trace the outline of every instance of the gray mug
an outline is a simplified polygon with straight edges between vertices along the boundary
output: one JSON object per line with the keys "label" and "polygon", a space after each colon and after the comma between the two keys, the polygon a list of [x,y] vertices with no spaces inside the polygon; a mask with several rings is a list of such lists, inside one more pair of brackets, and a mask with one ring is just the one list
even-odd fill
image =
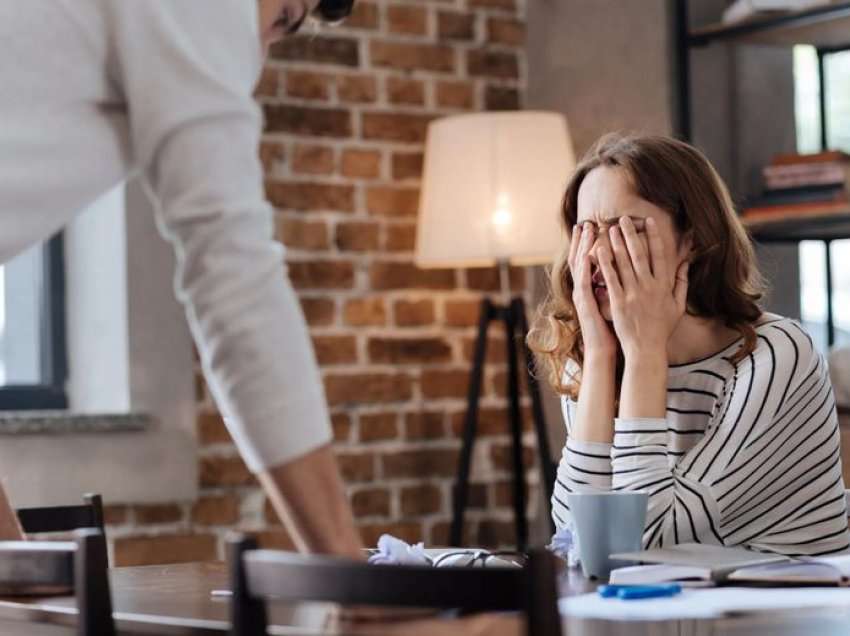
{"label": "gray mug", "polygon": [[646,519],[648,500],[648,493],[640,491],[630,492],[614,492],[586,493],[568,493],[566,497],[577,535],[578,552],[584,576],[607,580],[612,569],[632,564],[628,562],[613,561],[608,556],[613,553],[639,551],[642,547],[642,537]]}

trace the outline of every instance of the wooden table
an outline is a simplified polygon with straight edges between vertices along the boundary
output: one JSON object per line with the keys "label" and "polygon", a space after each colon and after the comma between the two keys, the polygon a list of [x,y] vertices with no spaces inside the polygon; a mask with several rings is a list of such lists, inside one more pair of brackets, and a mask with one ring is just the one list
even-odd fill
{"label": "wooden table", "polygon": [[[228,630],[228,599],[210,595],[212,590],[226,588],[226,569],[224,563],[192,563],[176,565],[117,568],[111,571],[113,606],[120,634],[138,635],[220,635]],[[564,636],[768,636],[812,635],[826,636],[850,634],[850,589],[847,607],[793,612],[781,612],[707,620],[681,620],[658,622],[626,622],[583,619],[568,616],[564,620]],[[70,597],[17,598],[3,597],[0,601],[0,635],[11,636],[34,634],[46,636],[73,634],[76,614],[74,600]],[[490,615],[461,620],[420,621],[383,625],[371,625],[342,630],[347,634],[393,636],[467,635],[520,636],[525,632],[518,617],[508,615]],[[301,604],[297,606],[274,607],[271,612],[272,634],[306,635],[341,633],[334,629],[326,629],[324,608],[316,604]],[[562,594],[580,594],[594,589],[595,585],[582,578],[578,570],[569,570],[562,580]]]}

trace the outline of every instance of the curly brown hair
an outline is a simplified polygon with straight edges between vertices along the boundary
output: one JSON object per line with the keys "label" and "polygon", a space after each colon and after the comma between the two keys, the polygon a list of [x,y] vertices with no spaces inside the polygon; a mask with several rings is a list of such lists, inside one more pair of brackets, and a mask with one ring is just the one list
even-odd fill
{"label": "curly brown hair", "polygon": [[[737,363],[755,349],[757,338],[753,324],[762,313],[758,303],[766,288],[759,272],[751,239],[736,214],[727,187],[702,152],[688,144],[665,136],[609,134],[601,138],[579,163],[567,186],[562,205],[561,219],[565,230],[577,224],[577,200],[582,182],[593,169],[600,166],[620,167],[626,171],[638,196],[670,214],[678,237],[691,236],[693,249],[688,275],[687,313],[694,316],[721,319],[727,327],[737,330],[745,340],[730,361]],[[582,335],[572,298],[573,280],[568,266],[568,243],[556,259],[549,272],[550,287],[548,297],[538,310],[535,325],[528,337],[529,346],[537,354],[538,366],[546,369],[549,382],[558,393],[577,399],[581,373],[564,378],[567,361],[573,361],[578,369],[582,368],[584,352]],[[616,383],[618,396],[622,378],[623,359],[619,352]]]}

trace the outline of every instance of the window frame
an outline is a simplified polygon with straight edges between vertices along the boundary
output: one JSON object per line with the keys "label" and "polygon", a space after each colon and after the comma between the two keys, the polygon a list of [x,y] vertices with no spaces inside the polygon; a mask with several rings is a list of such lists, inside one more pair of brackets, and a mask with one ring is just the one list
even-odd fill
{"label": "window frame", "polygon": [[40,320],[39,329],[41,382],[36,384],[7,384],[0,387],[0,411],[19,410],[63,410],[68,408],[66,384],[68,374],[66,328],[64,241],[61,231],[47,241],[42,248],[43,270],[43,281],[40,300]]}

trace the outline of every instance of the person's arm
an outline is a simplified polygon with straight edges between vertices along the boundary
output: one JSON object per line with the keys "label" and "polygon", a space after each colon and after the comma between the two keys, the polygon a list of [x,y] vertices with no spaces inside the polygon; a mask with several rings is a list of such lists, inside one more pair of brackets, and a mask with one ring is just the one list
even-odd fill
{"label": "person's arm", "polygon": [[5,488],[2,482],[0,482],[0,541],[5,541],[24,540],[25,536],[17,516],[16,512],[12,507],[7,496]]}
{"label": "person's arm", "polygon": [[[133,152],[159,204],[158,221],[163,235],[173,244],[177,258],[176,292],[185,309],[208,383],[232,436],[250,470],[265,476],[261,481],[282,514],[289,516],[303,546],[348,554],[358,541],[329,445],[332,436],[322,381],[299,303],[286,275],[282,246],[274,240],[273,211],[263,195],[263,175],[258,156],[261,116],[251,94],[262,65],[255,2],[229,1],[210,5],[174,0],[151,2],[103,2],[101,7],[114,51],[113,81],[123,91],[128,110]],[[338,543],[327,540],[330,531],[340,538]],[[307,491],[315,502],[304,501],[302,493]]]}

